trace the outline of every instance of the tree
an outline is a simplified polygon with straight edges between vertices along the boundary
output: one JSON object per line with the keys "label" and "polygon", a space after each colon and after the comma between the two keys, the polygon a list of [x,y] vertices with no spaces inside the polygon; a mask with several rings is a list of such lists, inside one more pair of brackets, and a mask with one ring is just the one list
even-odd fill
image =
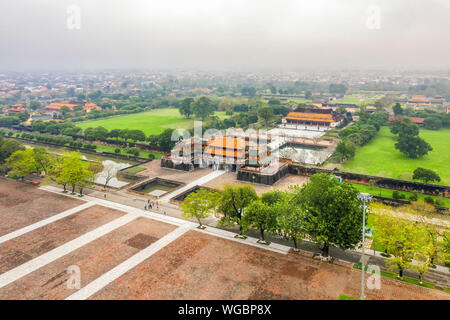
{"label": "tree", "polygon": [[403,277],[404,270],[413,267],[412,260],[420,244],[419,239],[420,235],[420,231],[414,223],[406,220],[393,217],[390,210],[384,210],[384,213],[375,215],[374,227],[375,231],[374,236],[374,241],[376,241],[385,248],[385,252],[394,256],[393,258],[386,260],[387,267],[391,270],[398,270],[398,276],[401,280]]}
{"label": "tree", "polygon": [[49,153],[47,149],[42,147],[37,147],[33,149],[33,156],[35,160],[36,170],[47,172],[47,171],[50,167],[52,163],[52,158]]}
{"label": "tree", "polygon": [[58,167],[54,169],[57,176],[57,183],[65,185],[72,185],[72,194],[75,193],[75,188],[78,184],[81,188],[80,193],[82,193],[82,187],[86,186],[86,182],[90,183],[93,176],[93,172],[88,169],[89,163],[83,160],[81,152],[72,152],[68,153],[63,153],[62,158],[58,163]]}
{"label": "tree", "polygon": [[214,209],[216,208],[219,194],[217,192],[204,189],[201,188],[197,191],[188,195],[185,199],[183,204],[180,206],[183,212],[183,217],[188,218],[193,218],[197,219],[200,228],[202,228],[202,224],[201,219],[204,219],[208,217],[212,214]]}
{"label": "tree", "polygon": [[233,225],[234,223],[238,224],[239,228],[239,234],[242,235],[243,233],[243,223],[242,218],[245,210],[249,205],[250,203],[258,198],[256,193],[254,189],[251,185],[246,185],[244,186],[226,186],[222,192],[218,204],[218,210],[224,214],[224,215],[219,222],[219,225]]}
{"label": "tree", "polygon": [[347,88],[344,84],[335,84],[333,83],[329,85],[329,89],[330,93],[346,94]]}
{"label": "tree", "polygon": [[251,202],[248,206],[243,217],[243,222],[244,228],[255,227],[260,231],[260,242],[266,243],[264,235],[264,231],[275,231],[277,224],[277,212],[274,206],[265,204],[262,200],[258,199]]}
{"label": "tree", "polygon": [[69,107],[64,105],[64,107],[63,105],[60,109],[60,113],[61,112],[64,118],[66,118],[71,112],[70,108]]}
{"label": "tree", "polygon": [[61,184],[63,187],[63,192],[67,192],[66,187],[69,182],[68,178],[66,175],[62,175],[62,172],[64,164],[65,155],[64,154],[61,156],[57,157],[50,167],[48,171],[47,177],[48,177],[54,181],[58,184]]}
{"label": "tree", "polygon": [[2,165],[5,161],[8,158],[15,152],[19,150],[25,150],[24,146],[22,145],[18,142],[14,140],[6,139],[0,136],[0,165]]}
{"label": "tree", "polygon": [[293,201],[291,201],[292,195],[286,191],[283,195],[282,200],[276,203],[275,207],[277,211],[277,221],[279,233],[288,240],[293,240],[295,250],[298,250],[298,244],[306,235],[305,214],[301,209],[294,205]]}
{"label": "tree", "polygon": [[419,158],[429,153],[428,152],[434,149],[425,141],[421,138],[417,136],[413,136],[399,135],[398,141],[395,145],[396,150],[397,149],[407,156],[407,157],[415,159],[415,158]]}
{"label": "tree", "polygon": [[106,189],[106,188],[108,184],[112,179],[117,177],[117,173],[119,169],[115,164],[111,162],[104,165],[104,169],[98,174],[99,177],[104,179],[105,180],[103,188]]}
{"label": "tree", "polygon": [[268,121],[272,118],[274,114],[272,108],[271,108],[267,106],[263,106],[259,108],[258,109],[257,113],[259,118],[263,119],[266,125],[267,125]]}
{"label": "tree", "polygon": [[356,150],[355,144],[347,139],[343,139],[345,140],[340,141],[336,148],[336,153],[339,160],[340,161],[345,161],[354,157]]}
{"label": "tree", "polygon": [[41,105],[40,102],[36,101],[31,101],[29,105],[29,106],[31,110],[35,110],[39,109]]}
{"label": "tree", "polygon": [[192,111],[195,116],[200,118],[203,120],[214,113],[214,109],[212,101],[207,97],[202,96],[194,101],[192,104]]}
{"label": "tree", "polygon": [[439,182],[442,180],[441,179],[438,174],[431,170],[422,168],[418,167],[420,168],[415,169],[413,173],[413,179],[422,181],[426,183],[432,182],[434,181]]}
{"label": "tree", "polygon": [[339,247],[344,250],[353,248],[361,241],[362,237],[361,233],[363,214],[361,204],[357,197],[359,191],[351,184],[346,182],[340,183],[336,177],[323,173],[312,175],[309,183],[296,191],[296,194],[293,200],[298,207],[305,213],[305,226],[308,233],[312,240],[318,243],[322,244],[322,256],[328,257],[330,245],[334,245]]}
{"label": "tree", "polygon": [[186,116],[184,117],[188,118],[193,114],[192,107],[194,100],[194,99],[189,97],[184,99],[180,102],[180,104],[179,111],[181,115]]}
{"label": "tree", "polygon": [[311,91],[306,91],[305,94],[305,99],[310,100],[312,98],[312,94]]}
{"label": "tree", "polygon": [[445,232],[443,236],[442,248],[444,261],[447,266],[449,266],[450,264],[450,230],[449,232]]}
{"label": "tree", "polygon": [[122,130],[118,129],[114,129],[112,130],[108,133],[108,137],[114,138],[118,138],[120,134],[120,131]]}
{"label": "tree", "polygon": [[11,175],[20,177],[23,182],[24,177],[31,173],[36,171],[36,161],[35,161],[33,149],[29,148],[25,150],[20,150],[16,151],[8,158],[6,160],[7,165],[13,169],[10,172]]}
{"label": "tree", "polygon": [[422,233],[420,238],[421,242],[418,246],[419,250],[417,254],[421,257],[422,263],[425,259],[432,266],[441,254],[441,247],[438,239],[444,235],[441,231],[441,229],[434,224],[430,223],[436,216],[436,209],[434,205],[423,202],[418,202],[416,201],[407,206],[402,207],[403,210],[415,216],[415,220],[420,222]]}
{"label": "tree", "polygon": [[395,115],[402,115],[403,113],[403,109],[399,103],[396,103],[394,107],[393,106],[393,111]]}
{"label": "tree", "polygon": [[170,151],[174,146],[176,141],[172,141],[172,135],[174,131],[174,129],[166,129],[159,135],[158,140],[158,146],[164,151]]}
{"label": "tree", "polygon": [[442,122],[440,118],[433,116],[432,117],[428,117],[424,119],[423,125],[425,129],[434,130],[440,130],[442,126]]}
{"label": "tree", "polygon": [[417,136],[419,133],[419,127],[408,119],[400,119],[402,120],[397,120],[393,121],[391,127],[391,131],[393,134],[397,134],[400,136]]}
{"label": "tree", "polygon": [[146,139],[146,137],[142,130],[130,130],[128,133],[128,138],[132,139],[134,141],[145,141]]}

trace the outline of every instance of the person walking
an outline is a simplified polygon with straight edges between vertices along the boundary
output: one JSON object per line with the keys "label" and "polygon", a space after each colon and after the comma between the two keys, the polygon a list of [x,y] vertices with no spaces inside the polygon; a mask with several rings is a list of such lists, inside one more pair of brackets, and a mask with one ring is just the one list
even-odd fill
{"label": "person walking", "polygon": [[147,210],[147,204],[146,205],[145,203],[144,210]]}

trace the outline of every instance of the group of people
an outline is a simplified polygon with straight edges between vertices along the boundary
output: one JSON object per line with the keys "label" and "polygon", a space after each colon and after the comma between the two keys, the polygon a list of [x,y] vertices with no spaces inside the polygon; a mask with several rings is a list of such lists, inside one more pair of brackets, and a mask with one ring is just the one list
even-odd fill
{"label": "group of people", "polygon": [[145,210],[149,210],[155,207],[158,209],[159,209],[159,204],[161,204],[157,201],[155,202],[148,200],[144,207]]}

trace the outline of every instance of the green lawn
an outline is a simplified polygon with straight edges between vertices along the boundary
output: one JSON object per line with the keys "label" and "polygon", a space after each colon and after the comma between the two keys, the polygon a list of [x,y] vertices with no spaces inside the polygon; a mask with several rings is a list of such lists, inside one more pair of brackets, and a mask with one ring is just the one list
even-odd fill
{"label": "green lawn", "polygon": [[[159,134],[168,128],[177,129],[189,129],[193,128],[193,119],[187,119],[180,114],[177,108],[163,108],[152,110],[152,111],[120,116],[77,123],[76,125],[83,129],[83,130],[90,127],[95,127],[102,126],[108,130],[119,129],[135,129],[142,130],[146,135],[155,134]],[[221,120],[231,117],[225,114],[225,111],[218,111],[213,114]]]}
{"label": "green lawn", "polygon": [[[411,277],[403,276],[403,279],[401,280],[396,276],[398,275],[393,273],[381,270],[379,275],[386,277],[400,281],[406,282],[407,283],[432,289],[435,289],[435,285],[429,282],[423,281],[422,285],[419,280]],[[359,264],[354,264],[353,267],[355,269],[361,270],[361,265]],[[366,271],[368,267],[366,265],[365,269]],[[447,292],[447,289],[443,291]]]}
{"label": "green lawn", "polygon": [[[372,187],[355,183],[355,184],[352,185],[358,189],[358,191],[371,194],[375,196],[379,196],[388,198],[392,198],[392,195],[394,190],[376,187]],[[424,201],[425,196],[426,197],[431,197],[434,201],[438,200],[439,201],[439,205],[443,206],[450,207],[450,198],[432,196],[421,194],[417,194],[418,200],[419,201]],[[400,194],[404,194],[407,198],[403,200],[409,200],[409,197],[414,194],[413,193],[401,191],[399,191]]]}
{"label": "green lawn", "polygon": [[188,129],[193,127],[193,119],[187,119],[180,115],[178,109],[172,108],[163,108],[161,109],[157,109],[147,112],[133,114],[89,121],[77,123],[77,125],[83,129],[93,127],[104,126],[107,130],[118,129],[135,129],[142,130],[147,135],[154,134],[158,134],[162,132],[167,128],[179,129]]}
{"label": "green lawn", "polygon": [[136,174],[138,173],[146,170],[146,168],[138,167],[140,166],[134,166],[136,167],[132,167],[125,170],[124,171],[128,173]]}
{"label": "green lawn", "polygon": [[389,177],[399,179],[412,179],[412,173],[417,167],[421,167],[434,170],[441,178],[440,184],[450,185],[450,147],[450,129],[442,129],[438,131],[420,129],[420,136],[432,146],[433,150],[427,155],[419,159],[409,159],[394,147],[396,140],[394,135],[390,133],[389,127],[383,126],[380,131],[374,139],[366,145],[358,149],[354,158],[342,165],[342,170],[347,171],[364,174]]}
{"label": "green lawn", "polygon": [[341,294],[338,296],[338,300],[359,300],[361,299],[357,298],[345,295],[346,294]]}
{"label": "green lawn", "polygon": [[377,95],[369,94],[371,95],[361,94],[348,94],[350,95],[346,95],[341,99],[336,100],[331,103],[357,104],[355,105],[367,104],[374,104],[377,100],[381,99],[384,95]]}

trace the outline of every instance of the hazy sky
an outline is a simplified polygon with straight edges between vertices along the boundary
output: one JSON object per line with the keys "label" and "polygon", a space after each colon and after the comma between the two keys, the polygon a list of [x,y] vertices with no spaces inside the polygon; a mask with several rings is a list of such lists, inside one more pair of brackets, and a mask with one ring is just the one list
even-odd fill
{"label": "hazy sky", "polygon": [[[26,70],[160,68],[188,68],[241,70],[245,69],[300,70],[304,68],[430,68],[450,69],[450,0],[189,0],[0,0],[0,70]],[[77,5],[80,10],[80,29],[76,28],[76,11],[67,12],[69,5]]]}

